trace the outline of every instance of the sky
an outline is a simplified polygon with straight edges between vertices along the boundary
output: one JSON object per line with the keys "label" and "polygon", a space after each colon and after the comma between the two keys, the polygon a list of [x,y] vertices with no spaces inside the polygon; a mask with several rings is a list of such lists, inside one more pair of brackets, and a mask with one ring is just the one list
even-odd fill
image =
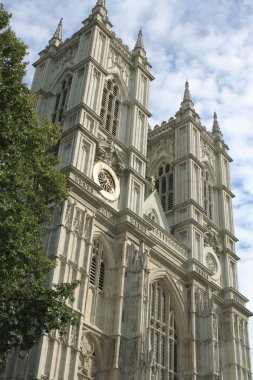
{"label": "sky", "polygon": [[[156,78],[151,87],[150,111],[153,115],[150,120],[150,125],[153,126],[167,120],[176,113],[182,100],[185,80],[189,81],[191,94],[195,107],[207,129],[211,131],[213,112],[217,113],[220,127],[226,143],[230,147],[229,154],[234,160],[231,166],[232,191],[236,196],[233,202],[234,210],[235,234],[239,240],[237,247],[237,253],[241,259],[238,264],[239,291],[250,299],[247,307],[253,311],[253,237],[253,68],[253,0],[155,0],[107,0],[106,4],[109,18],[113,25],[113,30],[132,50],[140,27],[142,28],[144,43],[148,59],[152,66],[152,73]],[[38,53],[45,47],[52,36],[60,19],[63,18],[63,39],[67,38],[82,27],[81,22],[89,15],[96,0],[8,0],[3,2],[6,8],[13,14],[12,25],[16,33],[29,47],[28,59],[30,63],[25,80],[30,86],[34,71],[31,64],[38,59]],[[253,317],[250,326],[250,339],[253,352]]]}

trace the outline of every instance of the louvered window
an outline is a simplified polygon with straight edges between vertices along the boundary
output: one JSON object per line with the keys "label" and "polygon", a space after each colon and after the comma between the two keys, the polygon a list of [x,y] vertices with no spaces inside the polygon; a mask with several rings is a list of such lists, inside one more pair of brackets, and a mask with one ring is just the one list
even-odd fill
{"label": "louvered window", "polygon": [[151,369],[152,376],[158,380],[174,380],[178,379],[177,348],[177,339],[175,317],[170,304],[170,297],[164,290],[159,280],[151,285],[150,294],[150,336],[151,348],[153,352],[153,359]]}
{"label": "louvered window", "polygon": [[172,210],[174,202],[174,178],[173,167],[171,164],[167,163],[163,163],[158,169],[156,174],[155,187],[160,197],[162,206],[165,212],[168,211]]}
{"label": "louvered window", "polygon": [[210,182],[210,176],[208,171],[207,170],[203,170],[202,175],[202,188],[203,206],[205,211],[205,215],[211,220],[213,220],[213,187]]}
{"label": "louvered window", "polygon": [[101,121],[100,125],[113,135],[117,137],[119,122],[120,101],[119,96],[119,88],[114,80],[109,80],[105,82],[105,86],[103,91],[101,107],[100,114]]}
{"label": "louvered window", "polygon": [[100,290],[103,290],[104,287],[105,269],[104,259],[103,244],[99,239],[94,239],[93,243],[93,247],[91,263],[90,272],[90,280],[89,278],[90,284],[91,284]]}
{"label": "louvered window", "polygon": [[63,120],[64,112],[66,111],[69,94],[72,81],[72,76],[68,75],[63,81],[59,92],[56,96],[55,103],[54,111],[52,117],[52,121],[53,123],[58,122],[62,122]]}

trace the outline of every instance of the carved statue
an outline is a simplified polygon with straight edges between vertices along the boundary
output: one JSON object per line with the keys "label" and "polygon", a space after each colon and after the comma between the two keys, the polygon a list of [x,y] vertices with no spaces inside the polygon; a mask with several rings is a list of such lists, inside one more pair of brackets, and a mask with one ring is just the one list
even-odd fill
{"label": "carved statue", "polygon": [[96,157],[97,161],[103,161],[107,164],[113,168],[118,175],[121,175],[125,168],[122,158],[122,153],[116,148],[115,147],[113,142],[110,138],[106,140],[100,139],[99,144],[97,148]]}

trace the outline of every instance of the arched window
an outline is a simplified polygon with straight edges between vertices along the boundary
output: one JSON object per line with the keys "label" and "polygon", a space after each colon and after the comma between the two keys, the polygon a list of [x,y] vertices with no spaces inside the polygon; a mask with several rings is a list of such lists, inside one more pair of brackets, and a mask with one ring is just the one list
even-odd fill
{"label": "arched window", "polygon": [[178,379],[177,346],[177,338],[175,318],[174,313],[171,308],[169,295],[165,293],[165,292],[159,280],[151,285],[150,304],[150,336],[151,348],[153,352],[153,358],[151,372],[154,379],[159,380],[174,380]]}
{"label": "arched window", "polygon": [[100,290],[103,290],[104,284],[105,269],[104,260],[103,244],[100,240],[96,238],[93,242],[93,249],[91,263],[90,272],[90,276],[89,280],[91,284]]}
{"label": "arched window", "polygon": [[62,122],[64,112],[66,111],[69,94],[72,81],[72,76],[68,75],[62,82],[60,88],[60,90],[56,96],[54,111],[53,115],[52,116],[52,121],[53,123],[58,122]]}
{"label": "arched window", "polygon": [[213,187],[210,182],[210,175],[208,171],[204,169],[202,172],[202,192],[203,206],[205,210],[205,215],[211,220],[213,220]]}
{"label": "arched window", "polygon": [[173,191],[174,189],[174,179],[173,166],[169,163],[163,163],[158,169],[156,175],[155,183],[155,187],[160,197],[162,206],[165,212],[168,211],[172,210],[174,201]]}
{"label": "arched window", "polygon": [[116,136],[117,134],[119,122],[119,111],[120,107],[119,88],[114,80],[109,79],[108,81],[105,81],[105,84],[102,97],[102,101],[100,115],[102,121],[100,125],[110,132],[112,135]]}

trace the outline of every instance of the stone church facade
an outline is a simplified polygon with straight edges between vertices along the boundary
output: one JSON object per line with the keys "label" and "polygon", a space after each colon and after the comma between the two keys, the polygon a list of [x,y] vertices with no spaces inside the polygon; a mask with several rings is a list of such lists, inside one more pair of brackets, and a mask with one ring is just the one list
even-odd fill
{"label": "stone church facade", "polygon": [[61,161],[59,169],[66,175],[70,191],[69,198],[58,213],[54,210],[53,225],[46,238],[47,255],[58,263],[50,279],[51,283],[68,282],[80,279],[80,285],[75,291],[75,301],[68,304],[78,316],[79,326],[69,328],[65,337],[61,338],[56,331],[42,337],[40,344],[31,351],[26,361],[12,358],[1,379],[78,380],[195,380],[200,379],[251,380],[248,332],[248,318],[251,314],[246,307],[247,299],[239,293],[237,286],[237,260],[233,222],[232,203],[233,194],[230,187],[229,166],[231,160],[215,114],[211,133],[207,131],[194,108],[187,81],[180,107],[175,116],[151,130],[148,125],[149,109],[149,83],[153,80],[140,31],[134,48],[131,52],[111,29],[104,0],[98,0],[89,17],[84,21],[81,29],[63,43],[61,36],[62,21],[35,65],[36,70],[32,88],[38,98],[37,106],[40,116],[49,115],[53,121],[62,123],[62,134],[58,150]]}

